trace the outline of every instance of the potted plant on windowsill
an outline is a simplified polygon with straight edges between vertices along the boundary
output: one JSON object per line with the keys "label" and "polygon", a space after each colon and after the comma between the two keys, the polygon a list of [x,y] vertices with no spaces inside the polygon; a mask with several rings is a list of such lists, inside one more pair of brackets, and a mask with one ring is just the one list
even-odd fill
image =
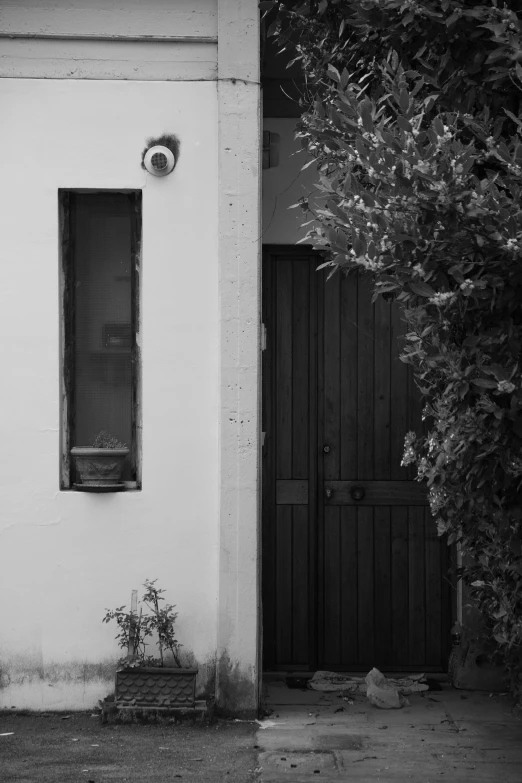
{"label": "potted plant on windowsill", "polygon": [[[116,708],[152,709],[195,708],[195,688],[197,669],[183,668],[179,656],[180,645],[175,636],[175,623],[177,616],[173,605],[167,603],[161,606],[164,591],[156,587],[156,580],[144,580],[145,592],[141,600],[146,609],[131,606],[129,613],[124,606],[106,612],[103,622],[115,621],[119,630],[116,638],[120,647],[128,653],[120,660],[116,675],[115,704]],[[147,654],[148,639],[154,640],[159,656]]]}
{"label": "potted plant on windowsill", "polygon": [[81,482],[75,483],[74,488],[78,490],[98,492],[124,490],[125,486],[121,479],[125,465],[125,461],[129,453],[129,448],[115,437],[102,429],[95,438],[91,447],[72,447],[71,454],[75,461]]}

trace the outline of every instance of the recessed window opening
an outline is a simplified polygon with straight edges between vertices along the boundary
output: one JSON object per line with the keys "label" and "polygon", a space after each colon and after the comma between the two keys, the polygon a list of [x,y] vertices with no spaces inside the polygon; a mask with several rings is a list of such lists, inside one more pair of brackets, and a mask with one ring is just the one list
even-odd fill
{"label": "recessed window opening", "polygon": [[91,447],[100,432],[108,433],[129,448],[122,479],[128,488],[140,488],[139,409],[140,393],[139,360],[137,339],[138,319],[139,256],[141,235],[141,192],[87,191],[60,191],[62,246],[62,424],[62,448],[61,489],[73,488],[78,479],[70,451],[74,447]]}

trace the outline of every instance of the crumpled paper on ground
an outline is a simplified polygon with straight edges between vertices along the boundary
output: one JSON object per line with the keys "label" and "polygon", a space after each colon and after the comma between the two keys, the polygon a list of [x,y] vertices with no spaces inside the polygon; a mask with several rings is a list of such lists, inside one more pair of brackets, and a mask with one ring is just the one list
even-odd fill
{"label": "crumpled paper on ground", "polygon": [[425,681],[425,674],[411,674],[397,679],[387,678],[377,669],[373,668],[364,678],[344,675],[335,672],[319,671],[315,673],[313,678],[309,682],[309,687],[315,690],[327,692],[339,691],[353,693],[365,693],[372,705],[386,709],[400,708],[409,702],[403,697],[411,693],[429,690],[429,686]]}
{"label": "crumpled paper on ground", "polygon": [[408,700],[400,692],[400,688],[391,681],[388,681],[384,675],[374,667],[366,676],[367,692],[367,698],[372,705],[383,709],[398,709],[409,704]]}

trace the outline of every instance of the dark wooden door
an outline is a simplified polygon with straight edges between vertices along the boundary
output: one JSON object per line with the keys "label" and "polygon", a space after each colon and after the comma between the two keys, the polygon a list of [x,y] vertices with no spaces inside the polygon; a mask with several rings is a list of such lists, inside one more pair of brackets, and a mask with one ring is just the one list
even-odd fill
{"label": "dark wooden door", "polygon": [[451,589],[448,574],[448,547],[438,539],[422,485],[414,481],[411,470],[400,466],[405,432],[421,428],[421,404],[409,368],[398,359],[402,326],[398,308],[381,300],[371,304],[371,281],[358,274],[327,276],[316,271],[318,254],[298,248],[268,248],[265,253],[263,279],[263,321],[267,332],[263,368],[263,569],[264,669],[298,669],[365,670],[375,665],[382,670],[441,671],[446,668],[451,618]]}

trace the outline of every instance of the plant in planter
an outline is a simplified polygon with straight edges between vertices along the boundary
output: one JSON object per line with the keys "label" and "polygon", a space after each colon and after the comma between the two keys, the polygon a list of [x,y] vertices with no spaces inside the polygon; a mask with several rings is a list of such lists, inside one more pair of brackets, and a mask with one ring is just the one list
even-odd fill
{"label": "plant in planter", "polygon": [[129,453],[128,446],[106,431],[102,429],[95,438],[91,447],[75,447],[71,449],[71,454],[75,461],[81,482],[74,485],[76,489],[87,491],[115,491],[126,487],[121,481],[126,459]]}
{"label": "plant in planter", "polygon": [[[162,594],[166,591],[156,588],[156,580],[146,580],[143,585],[145,592],[141,600],[143,605],[138,612],[137,605],[127,612],[125,605],[106,612],[103,622],[115,621],[119,630],[116,639],[120,647],[128,653],[120,660],[116,676],[116,706],[123,707],[165,709],[180,707],[193,708],[195,703],[195,685],[197,669],[182,668],[179,656],[180,645],[175,636],[175,622],[178,614],[173,611],[175,606],[167,603],[160,605],[164,599]],[[149,655],[147,649],[149,640],[154,640],[159,655]]]}

